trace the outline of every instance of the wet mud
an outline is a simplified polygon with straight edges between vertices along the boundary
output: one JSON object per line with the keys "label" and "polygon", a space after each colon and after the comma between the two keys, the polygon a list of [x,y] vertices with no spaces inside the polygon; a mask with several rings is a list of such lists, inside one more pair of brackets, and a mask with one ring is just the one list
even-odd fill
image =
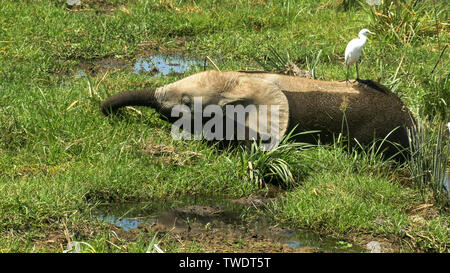
{"label": "wet mud", "polygon": [[160,205],[158,201],[152,203],[114,204],[99,206],[95,214],[95,221],[104,221],[121,230],[125,233],[140,229],[147,229],[157,233],[161,236],[165,236],[162,246],[169,243],[176,244],[180,251],[190,251],[194,248],[202,252],[301,252],[305,253],[318,252],[365,252],[362,248],[346,245],[339,241],[304,230],[297,230],[284,228],[275,223],[266,216],[264,206],[274,199],[256,195],[234,200],[185,200],[176,203],[166,202]]}

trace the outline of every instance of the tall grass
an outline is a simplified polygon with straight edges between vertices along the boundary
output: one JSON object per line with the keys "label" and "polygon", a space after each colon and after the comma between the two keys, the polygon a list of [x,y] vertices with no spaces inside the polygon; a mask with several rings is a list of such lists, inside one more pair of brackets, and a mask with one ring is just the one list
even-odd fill
{"label": "tall grass", "polygon": [[305,65],[307,70],[301,70],[297,65],[291,55],[289,51],[284,54],[278,50],[272,47],[268,47],[268,54],[262,59],[255,56],[253,58],[264,70],[272,72],[298,76],[314,78],[315,80],[317,77],[317,66],[320,60],[320,57],[322,53],[322,50],[319,50],[316,56],[308,58],[306,55],[305,61]]}
{"label": "tall grass", "polygon": [[[445,207],[449,205],[449,189],[446,189],[444,184],[450,149],[449,147],[448,138],[445,134],[446,128],[441,124],[437,130],[430,130],[423,121],[418,119],[416,125],[408,132],[410,143],[411,155],[409,161],[409,166],[411,173],[411,179],[414,183],[414,187],[418,189],[424,202],[431,201],[439,207]],[[430,192],[432,200],[428,200]]]}
{"label": "tall grass", "polygon": [[364,3],[360,3],[364,10],[371,20],[371,24],[370,28],[376,32],[381,37],[388,42],[401,45],[405,44],[409,44],[417,40],[422,39],[427,36],[432,36],[443,31],[447,28],[449,19],[445,1],[430,1],[408,0],[384,0],[381,5],[371,5]]}
{"label": "tall grass", "polygon": [[359,6],[360,4],[358,0],[340,0],[342,1],[338,1],[335,5],[337,5],[338,9],[342,9],[341,8],[345,11],[348,11]]}
{"label": "tall grass", "polygon": [[[403,168],[404,164],[399,161],[399,160],[403,159],[403,153],[405,149],[400,147],[399,145],[388,140],[389,136],[396,130],[394,128],[384,139],[378,139],[374,138],[369,144],[362,144],[355,139],[351,143],[345,134],[341,133],[336,137],[331,145],[328,145],[329,150],[336,151],[334,160],[338,161],[341,159],[340,165],[346,167],[348,172],[361,173],[369,173],[376,176],[389,176]],[[386,150],[388,144],[391,148],[398,147],[398,152],[395,153],[391,151],[387,155]],[[325,145],[321,147],[327,147],[327,145]]]}
{"label": "tall grass", "polygon": [[447,121],[450,117],[450,88],[448,78],[449,78],[449,74],[448,70],[446,75],[442,76],[434,74],[430,76],[423,79],[420,91],[422,95],[420,99],[422,107],[421,111],[422,111],[421,115],[426,116],[437,116],[443,121]]}

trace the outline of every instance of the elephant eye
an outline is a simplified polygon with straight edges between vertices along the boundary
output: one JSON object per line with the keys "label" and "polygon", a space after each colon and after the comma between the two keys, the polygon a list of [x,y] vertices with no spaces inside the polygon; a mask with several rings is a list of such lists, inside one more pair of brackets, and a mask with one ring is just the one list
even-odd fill
{"label": "elephant eye", "polygon": [[191,98],[187,95],[183,95],[181,99],[181,104],[189,106],[191,106]]}

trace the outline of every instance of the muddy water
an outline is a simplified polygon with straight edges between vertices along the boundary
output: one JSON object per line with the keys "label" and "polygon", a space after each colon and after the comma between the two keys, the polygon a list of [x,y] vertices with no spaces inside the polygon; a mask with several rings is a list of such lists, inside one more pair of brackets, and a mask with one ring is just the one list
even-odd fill
{"label": "muddy water", "polygon": [[[231,202],[227,200],[199,200],[185,200],[173,202],[161,202],[102,205],[98,207],[95,214],[96,220],[104,221],[128,231],[138,228],[148,226],[154,230],[168,232],[180,235],[187,240],[202,238],[207,238],[204,244],[214,243],[216,250],[225,252],[230,250],[216,246],[237,238],[246,241],[248,248],[259,252],[269,252],[278,251],[280,245],[284,247],[284,251],[327,252],[362,252],[366,250],[304,230],[296,230],[283,228],[270,221],[268,217],[264,216],[264,210],[260,200],[244,205],[238,202]],[[255,244],[266,244],[263,249],[251,246],[253,240]],[[273,248],[269,247],[272,243]]]}
{"label": "muddy water", "polygon": [[89,73],[97,73],[100,71],[111,69],[121,69],[131,67],[133,72],[139,74],[148,74],[152,77],[157,77],[172,74],[182,74],[198,68],[206,69],[207,64],[204,60],[188,57],[173,54],[173,55],[156,54],[151,56],[139,57],[134,63],[130,64],[127,60],[121,59],[117,59],[110,57],[98,60],[82,62],[79,68],[73,73],[68,75],[77,78],[85,77]]}
{"label": "muddy water", "polygon": [[180,56],[176,55],[160,55],[162,54],[145,57],[140,57],[134,65],[133,70],[136,73],[151,73],[154,77],[171,74],[173,73],[177,74],[181,74],[195,68],[203,65],[203,62],[195,59]]}

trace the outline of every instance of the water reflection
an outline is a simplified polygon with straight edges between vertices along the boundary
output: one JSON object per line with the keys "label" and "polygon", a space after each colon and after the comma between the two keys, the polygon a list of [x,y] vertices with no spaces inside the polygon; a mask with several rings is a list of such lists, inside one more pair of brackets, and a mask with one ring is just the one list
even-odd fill
{"label": "water reflection", "polygon": [[202,233],[207,232],[212,229],[214,232],[226,234],[231,228],[236,235],[242,232],[251,232],[258,236],[270,238],[275,242],[283,243],[295,248],[301,249],[307,247],[315,248],[322,251],[331,252],[364,252],[364,250],[355,246],[343,248],[335,239],[322,236],[312,232],[304,230],[294,230],[275,227],[270,221],[263,216],[257,216],[256,212],[254,208],[221,200],[185,200],[182,202],[176,203],[165,202],[159,205],[157,201],[150,203],[111,204],[99,207],[96,214],[98,220],[107,222],[121,228],[126,231],[138,228],[145,225],[155,226],[159,228],[164,227],[172,232],[177,233],[189,232],[194,233]]}
{"label": "water reflection", "polygon": [[173,73],[183,73],[193,68],[200,66],[201,62],[196,60],[183,57],[175,55],[155,55],[147,57],[142,57],[138,59],[133,68],[134,73],[154,73],[153,77],[156,76],[167,75]]}
{"label": "water reflection", "polygon": [[79,78],[87,76],[87,75],[83,70],[79,69],[75,74],[75,76],[74,74],[75,78]]}
{"label": "water reflection", "polygon": [[103,216],[105,215],[101,215],[97,217],[100,220],[117,226],[118,227],[119,227],[126,231],[137,228],[137,227],[144,222],[140,221],[132,219],[124,218],[122,219],[118,219],[117,217],[111,215]]}

